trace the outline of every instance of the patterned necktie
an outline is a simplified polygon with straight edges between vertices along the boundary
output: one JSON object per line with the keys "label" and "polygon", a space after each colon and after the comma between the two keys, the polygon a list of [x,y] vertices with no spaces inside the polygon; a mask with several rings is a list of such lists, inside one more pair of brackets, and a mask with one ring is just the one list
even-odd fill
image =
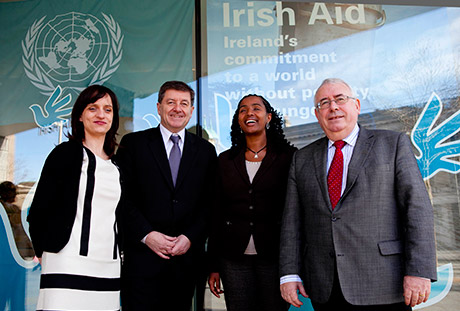
{"label": "patterned necktie", "polygon": [[345,144],[345,141],[340,140],[335,142],[334,145],[336,149],[329,171],[327,180],[329,196],[331,201],[332,209],[334,209],[340,199],[341,195],[342,184],[343,172],[343,156],[342,149]]}
{"label": "patterned necktie", "polygon": [[174,186],[176,183],[178,173],[181,157],[181,152],[178,144],[180,137],[180,136],[175,135],[171,135],[170,139],[173,143],[173,146],[170,153],[169,160],[170,167],[173,181]]}

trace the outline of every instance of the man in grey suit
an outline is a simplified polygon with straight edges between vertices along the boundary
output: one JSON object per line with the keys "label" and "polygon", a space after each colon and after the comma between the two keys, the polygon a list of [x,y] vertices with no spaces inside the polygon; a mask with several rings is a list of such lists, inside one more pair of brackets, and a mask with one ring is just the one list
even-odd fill
{"label": "man in grey suit", "polygon": [[360,101],[355,98],[349,85],[339,79],[326,79],[315,93],[316,117],[327,137],[318,140],[298,151],[294,156],[289,175],[286,203],[282,223],[280,258],[281,292],[284,299],[298,308],[301,304],[296,291],[306,297],[310,297],[315,310],[406,310],[427,300],[430,293],[430,282],[436,280],[436,260],[432,206],[419,170],[408,138],[405,134],[384,130],[368,130],[358,125],[357,121],[360,110]]}

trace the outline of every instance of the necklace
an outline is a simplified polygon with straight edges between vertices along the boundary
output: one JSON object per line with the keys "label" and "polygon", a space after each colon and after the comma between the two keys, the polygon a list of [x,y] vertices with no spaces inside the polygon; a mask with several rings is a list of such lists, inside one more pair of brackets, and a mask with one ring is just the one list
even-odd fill
{"label": "necklace", "polygon": [[254,151],[248,147],[247,148],[248,150],[255,154],[254,157],[256,159],[259,157],[258,154],[260,152],[266,148],[267,146],[266,144],[265,146],[261,148],[261,149],[256,152],[257,151]]}

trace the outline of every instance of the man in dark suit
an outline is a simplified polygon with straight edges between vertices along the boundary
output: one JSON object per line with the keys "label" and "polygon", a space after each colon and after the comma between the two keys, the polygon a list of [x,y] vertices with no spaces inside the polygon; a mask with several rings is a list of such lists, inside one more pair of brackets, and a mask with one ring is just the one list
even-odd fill
{"label": "man in dark suit", "polygon": [[326,79],[315,93],[316,117],[326,136],[295,153],[289,174],[287,196],[282,225],[280,257],[281,290],[283,299],[297,307],[302,304],[297,295],[297,289],[304,297],[310,297],[315,310],[406,310],[427,300],[430,293],[430,281],[436,280],[436,261],[432,207],[408,139],[405,134],[382,130],[368,130],[356,124],[361,107],[359,100],[353,97],[352,90],[344,81],[337,79]]}
{"label": "man in dark suit", "polygon": [[212,191],[216,161],[216,152],[214,146],[205,140],[187,132],[185,128],[192,115],[193,109],[194,91],[185,83],[178,81],[170,81],[163,84],[159,91],[157,107],[161,120],[159,127],[125,135],[122,140],[117,155],[123,175],[124,204],[123,233],[124,260],[122,268],[122,300],[123,310],[189,310],[200,268],[203,262],[205,241],[207,237],[208,213]]}

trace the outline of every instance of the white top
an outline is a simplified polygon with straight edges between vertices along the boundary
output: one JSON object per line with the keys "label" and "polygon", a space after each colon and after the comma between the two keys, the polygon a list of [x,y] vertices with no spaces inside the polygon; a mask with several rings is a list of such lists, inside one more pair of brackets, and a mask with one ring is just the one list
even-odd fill
{"label": "white top", "polygon": [[252,183],[255,176],[257,172],[261,165],[262,161],[253,162],[251,161],[246,160],[246,167],[250,182]]}

